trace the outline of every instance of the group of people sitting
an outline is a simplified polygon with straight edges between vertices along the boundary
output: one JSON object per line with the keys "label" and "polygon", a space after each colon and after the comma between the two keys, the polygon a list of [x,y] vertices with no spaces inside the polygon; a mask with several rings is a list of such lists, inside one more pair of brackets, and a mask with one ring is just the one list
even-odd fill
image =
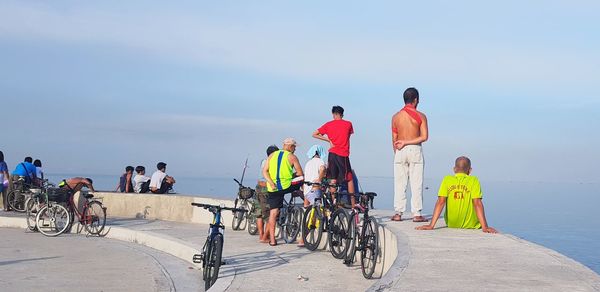
{"label": "group of people sitting", "polygon": [[[159,162],[157,165],[157,170],[149,177],[145,175],[146,171],[144,166],[137,166],[134,170],[133,166],[127,166],[124,173],[120,176],[116,191],[130,193],[146,193],[150,192],[156,194],[165,194],[171,192],[176,181],[174,178],[166,174],[166,168],[167,164],[163,162]],[[135,169],[136,175],[132,175]]]}

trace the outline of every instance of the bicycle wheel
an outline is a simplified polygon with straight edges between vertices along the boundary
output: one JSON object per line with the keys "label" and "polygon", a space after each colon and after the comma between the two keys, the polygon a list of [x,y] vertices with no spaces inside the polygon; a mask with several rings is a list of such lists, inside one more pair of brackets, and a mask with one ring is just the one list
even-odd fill
{"label": "bicycle wheel", "polygon": [[37,231],[36,224],[36,220],[37,212],[38,212],[36,204],[36,200],[32,198],[28,198],[25,203],[27,216],[26,216],[28,228],[28,230],[33,231]]}
{"label": "bicycle wheel", "polygon": [[17,190],[12,190],[7,196],[7,200],[9,205],[14,211],[22,213],[26,211],[25,206],[25,198],[24,194]]}
{"label": "bicycle wheel", "polygon": [[320,244],[323,232],[323,226],[322,207],[316,208],[314,206],[310,206],[305,210],[303,219],[302,230],[302,235],[305,243],[305,247],[309,250],[313,251],[317,249]]}
{"label": "bicycle wheel", "polygon": [[302,217],[303,213],[302,208],[297,206],[293,206],[286,214],[286,218],[285,222],[283,226],[283,235],[285,243],[290,243],[294,242],[297,238],[300,232],[302,224]]}
{"label": "bicycle wheel", "polygon": [[252,235],[256,235],[258,232],[257,222],[257,218],[255,212],[256,212],[254,206],[247,217],[248,227],[247,229],[249,234]]}
{"label": "bicycle wheel", "polygon": [[71,219],[68,212],[65,207],[59,204],[45,205],[38,213],[36,217],[36,225],[39,231],[46,236],[56,236],[66,231],[69,225]]}
{"label": "bicycle wheel", "polygon": [[[248,212],[243,212],[239,211],[241,212],[234,212],[234,214],[232,224],[232,230],[242,230],[246,228],[245,223],[242,227],[242,223],[246,217],[246,213]],[[243,199],[242,199],[240,204],[238,208],[241,209],[248,210],[248,204],[247,200]]]}
{"label": "bicycle wheel", "polygon": [[356,222],[360,217],[360,214],[352,212],[349,221],[349,235],[350,239],[348,249],[346,255],[344,259],[344,263],[349,266],[353,264],[355,260],[356,247],[359,242],[358,237],[359,233],[357,227],[361,225]]}
{"label": "bicycle wheel", "polygon": [[378,224],[373,218],[369,217],[364,224],[361,237],[364,241],[363,246],[361,252],[361,268],[364,278],[371,279],[373,275],[377,261],[379,253],[379,235],[378,233],[379,229]]}
{"label": "bicycle wheel", "polygon": [[331,224],[330,223],[328,233],[329,237],[328,240],[330,251],[333,257],[337,259],[341,259],[345,257],[349,244],[349,230],[348,226],[349,220],[349,215],[347,209],[340,208],[334,212],[330,220]]}
{"label": "bicycle wheel", "polygon": [[105,226],[106,220],[106,210],[103,206],[99,201],[92,201],[84,208],[83,215],[83,224],[87,232],[94,235],[99,235],[103,230]]}
{"label": "bicycle wheel", "polygon": [[208,290],[217,280],[222,258],[223,238],[223,234],[216,234],[212,241],[211,253],[207,265],[207,269],[205,283],[205,290]]}

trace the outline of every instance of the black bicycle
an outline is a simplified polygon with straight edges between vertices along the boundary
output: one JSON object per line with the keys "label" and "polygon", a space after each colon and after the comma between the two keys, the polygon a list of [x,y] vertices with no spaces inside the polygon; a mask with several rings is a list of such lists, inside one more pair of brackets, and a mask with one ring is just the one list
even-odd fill
{"label": "black bicycle", "polygon": [[[355,261],[356,252],[360,252],[361,268],[363,276],[368,279],[372,278],[379,253],[379,238],[378,234],[379,226],[375,218],[368,215],[369,207],[372,207],[374,198],[378,194],[371,192],[359,193],[359,204],[351,211],[348,224],[349,228],[348,232],[350,239],[350,244],[344,260],[345,265],[352,265]],[[362,213],[362,219],[360,215]]]}
{"label": "black bicycle", "polygon": [[297,204],[295,201],[296,198],[302,198],[302,191],[295,191],[291,193],[291,199],[288,201],[284,199],[283,206],[280,210],[277,222],[282,234],[282,237],[286,243],[293,243],[297,238],[302,228],[303,212],[302,204]]}
{"label": "black bicycle", "polygon": [[213,223],[209,225],[209,233],[200,254],[195,254],[192,259],[194,263],[202,264],[203,272],[203,279],[205,283],[205,290],[208,290],[216,281],[218,277],[220,266],[224,264],[222,261],[222,255],[224,240],[224,226],[221,221],[221,210],[229,210],[235,213],[240,212],[247,212],[247,210],[207,204],[195,203],[191,203],[192,206],[201,207],[213,213]]}
{"label": "black bicycle", "polygon": [[34,186],[27,182],[25,177],[21,176],[15,176],[13,183],[13,188],[7,195],[7,201],[9,205],[14,211],[22,213],[26,212],[26,207],[25,202],[28,198],[32,197],[32,193],[30,190]]}

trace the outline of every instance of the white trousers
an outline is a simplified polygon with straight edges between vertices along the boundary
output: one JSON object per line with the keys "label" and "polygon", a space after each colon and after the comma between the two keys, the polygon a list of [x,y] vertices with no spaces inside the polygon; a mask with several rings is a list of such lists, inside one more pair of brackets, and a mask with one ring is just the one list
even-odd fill
{"label": "white trousers", "polygon": [[406,210],[406,190],[408,182],[410,181],[411,193],[411,211],[414,216],[421,216],[423,201],[423,188],[424,160],[421,145],[407,145],[400,150],[396,150],[394,158],[394,208],[397,213],[403,214]]}

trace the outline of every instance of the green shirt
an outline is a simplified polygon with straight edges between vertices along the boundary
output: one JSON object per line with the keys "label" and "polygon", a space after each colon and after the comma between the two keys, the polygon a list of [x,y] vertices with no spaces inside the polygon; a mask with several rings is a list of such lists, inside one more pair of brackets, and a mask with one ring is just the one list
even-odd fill
{"label": "green shirt", "polygon": [[482,193],[479,181],[477,177],[468,175],[463,173],[457,173],[453,176],[447,176],[443,179],[437,196],[447,198],[446,205],[445,220],[448,227],[454,228],[477,229],[482,228],[477,216],[472,199],[482,198]]}

